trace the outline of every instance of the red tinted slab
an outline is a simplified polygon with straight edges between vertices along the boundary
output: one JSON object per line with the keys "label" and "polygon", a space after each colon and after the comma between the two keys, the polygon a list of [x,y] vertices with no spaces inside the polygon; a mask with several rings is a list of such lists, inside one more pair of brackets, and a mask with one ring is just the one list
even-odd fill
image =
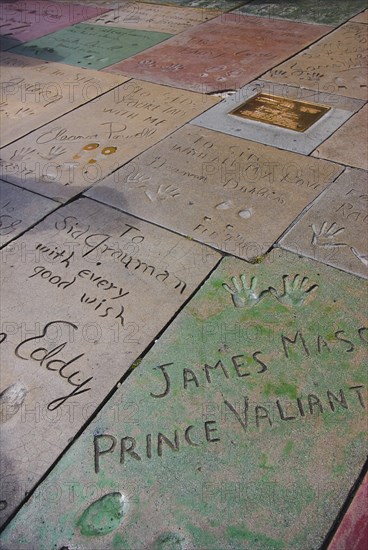
{"label": "red tinted slab", "polygon": [[313,25],[245,16],[238,14],[226,14],[180,34],[170,39],[163,44],[107,68],[106,70],[136,76],[141,79],[205,93],[227,89],[238,89],[276,64],[292,55],[330,31],[333,27]]}
{"label": "red tinted slab", "polygon": [[367,505],[368,499],[368,475],[366,475],[355,496],[340,524],[331,543],[327,550],[366,550],[368,545],[368,509]]}
{"label": "red tinted slab", "polygon": [[12,39],[19,42],[25,42],[35,39],[73,24],[81,22],[105,12],[109,9],[95,6],[70,3],[66,4],[46,1],[22,0],[23,1],[3,2],[0,3],[0,34],[8,39]]}

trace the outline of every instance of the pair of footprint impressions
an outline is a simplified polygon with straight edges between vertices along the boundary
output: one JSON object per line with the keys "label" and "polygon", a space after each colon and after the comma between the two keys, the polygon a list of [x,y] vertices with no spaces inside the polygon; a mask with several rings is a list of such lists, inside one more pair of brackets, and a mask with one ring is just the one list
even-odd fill
{"label": "pair of footprint impressions", "polygon": [[73,160],[80,160],[85,153],[89,154],[92,158],[88,159],[88,164],[94,164],[98,162],[97,158],[104,158],[113,154],[117,151],[117,147],[111,146],[104,147],[100,150],[100,143],[92,143],[85,145],[79,153],[73,156]]}
{"label": "pair of footprint impressions", "polygon": [[318,287],[317,283],[309,286],[309,281],[308,277],[302,277],[298,274],[293,277],[286,275],[283,276],[283,286],[281,290],[277,290],[271,287],[260,292],[257,291],[257,285],[258,281],[256,276],[252,276],[248,285],[245,274],[241,274],[240,281],[235,277],[231,277],[232,287],[226,283],[222,285],[225,290],[231,294],[234,306],[238,308],[252,307],[259,303],[266,295],[270,294],[276,298],[281,304],[288,306],[299,306],[303,305],[308,296],[315,292]]}

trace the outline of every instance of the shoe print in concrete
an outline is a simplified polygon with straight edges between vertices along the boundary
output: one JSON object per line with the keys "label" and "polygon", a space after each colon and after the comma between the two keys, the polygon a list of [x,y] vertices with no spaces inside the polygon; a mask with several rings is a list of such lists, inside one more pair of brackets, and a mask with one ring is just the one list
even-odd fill
{"label": "shoe print in concrete", "polygon": [[367,443],[365,436],[367,400],[365,366],[367,335],[364,302],[366,291],[358,278],[280,250],[260,264],[251,266],[237,259],[225,259],[218,268],[50,474],[2,535],[6,550],[18,550],[20,540],[26,549],[74,548],[89,550],[137,548],[182,549],[202,548],[303,550],[320,548],[366,459]]}

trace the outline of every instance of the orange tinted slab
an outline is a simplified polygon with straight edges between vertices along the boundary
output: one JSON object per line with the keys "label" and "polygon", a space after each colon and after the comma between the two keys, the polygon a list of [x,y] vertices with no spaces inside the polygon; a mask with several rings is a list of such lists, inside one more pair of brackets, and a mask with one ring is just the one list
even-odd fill
{"label": "orange tinted slab", "polygon": [[238,14],[226,14],[188,30],[149,50],[106,68],[106,70],[136,76],[141,79],[205,93],[227,89],[238,89],[275,65],[330,31],[331,27],[313,25],[261,18],[249,17]]}

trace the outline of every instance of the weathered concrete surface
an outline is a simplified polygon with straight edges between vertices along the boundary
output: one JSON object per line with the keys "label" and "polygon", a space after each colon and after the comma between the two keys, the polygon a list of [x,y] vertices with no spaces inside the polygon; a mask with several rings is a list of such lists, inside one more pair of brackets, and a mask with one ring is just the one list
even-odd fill
{"label": "weathered concrete surface", "polygon": [[225,252],[251,261],[265,253],[295,219],[342,170],[340,166],[295,154],[191,125],[187,125],[123,167],[88,191],[88,195],[100,201],[214,247]]}
{"label": "weathered concrete surface", "polygon": [[171,34],[130,29],[116,28],[108,28],[83,23],[71,26],[56,32],[28,42],[11,50],[20,54],[50,61],[57,61],[80,67],[90,68],[98,70],[143,51],[169,38]]}
{"label": "weathered concrete surface", "polygon": [[226,89],[238,89],[281,61],[330,31],[332,27],[310,25],[279,20],[269,21],[264,18],[247,17],[240,14],[224,14],[219,17],[186,31],[164,43],[124,61],[108,67],[108,71],[124,73],[141,79],[200,92],[208,93]]}
{"label": "weathered concrete surface", "polygon": [[362,109],[349,120],[334,134],[321,145],[313,152],[313,156],[327,159],[346,164],[346,165],[368,170],[368,158],[367,151],[368,131],[367,127],[368,115],[368,107],[366,104]]}
{"label": "weathered concrete surface", "polygon": [[55,202],[0,180],[0,246],[3,246],[18,236],[60,205]]}
{"label": "weathered concrete surface", "polygon": [[366,39],[367,30],[364,25],[356,23],[347,23],[294,57],[274,68],[263,76],[264,79],[283,84],[293,85],[328,93],[366,100],[367,96],[367,83],[365,67],[367,58]]}
{"label": "weathered concrete surface", "polygon": [[[306,155],[310,153],[351,117],[351,115],[363,106],[363,101],[355,100],[335,95],[316,92],[312,90],[273,83],[260,80],[256,80],[230,96],[192,121],[194,124],[246,139],[274,146],[276,143],[278,148],[301,153]],[[283,98],[312,103],[317,106],[326,106],[332,108],[323,117],[304,132],[300,133],[292,130],[249,119],[240,118],[231,114],[233,110],[252,97],[260,93],[263,93]]]}
{"label": "weathered concrete surface", "polygon": [[330,25],[338,25],[343,23],[366,6],[366,0],[354,0],[347,2],[344,0],[323,0],[323,2],[316,0],[299,0],[296,2],[292,0],[279,0],[276,2],[266,2],[263,0],[254,0],[248,4],[237,9],[238,12],[250,15],[254,15],[260,17],[289,19],[290,20]]}
{"label": "weathered concrete surface", "polygon": [[183,7],[179,9],[173,6],[137,2],[133,3],[123,4],[120,7],[87,21],[88,24],[96,24],[101,26],[138,29],[173,34],[177,34],[186,30],[191,27],[212,19],[219,15],[221,12],[213,10],[189,8]]}
{"label": "weathered concrete surface", "polygon": [[1,143],[2,147],[75,108],[94,99],[105,92],[127,81],[129,77],[102,74],[96,71],[76,68],[58,63],[50,63],[8,52],[2,54],[1,59],[2,86],[1,93],[0,127]]}
{"label": "weathered concrete surface", "polygon": [[321,194],[308,211],[292,229],[287,232],[280,242],[282,247],[363,277],[368,278],[368,243],[366,229],[368,218],[368,177],[365,171],[347,168],[343,174]]}
{"label": "weathered concrete surface", "polygon": [[65,547],[89,550],[138,548],[179,549],[209,548],[216,549],[319,549],[366,458],[366,376],[365,367],[367,334],[364,303],[366,289],[360,279],[280,250],[260,264],[251,266],[236,259],[225,259],[193,299],[42,484],[4,533],[3,540],[7,550],[42,550]]}
{"label": "weathered concrete surface", "polygon": [[56,211],[16,241],[1,250],[2,278],[1,291],[2,325],[0,336],[1,354],[1,463],[2,473],[0,517],[2,523],[50,467],[135,360],[169,321],[220,259],[217,253],[184,238],[128,216],[88,199],[82,199]]}
{"label": "weathered concrete surface", "polygon": [[127,82],[90,102],[48,124],[1,150],[1,178],[62,202],[80,193],[108,175],[122,165],[219,101],[219,99],[149,83],[133,81]]}
{"label": "weathered concrete surface", "polygon": [[89,5],[83,5],[74,2],[69,4],[46,1],[20,0],[7,2],[0,2],[0,16],[1,34],[12,39],[16,42],[27,42],[48,34],[70,26],[96,16],[107,11],[107,8],[97,7]]}

